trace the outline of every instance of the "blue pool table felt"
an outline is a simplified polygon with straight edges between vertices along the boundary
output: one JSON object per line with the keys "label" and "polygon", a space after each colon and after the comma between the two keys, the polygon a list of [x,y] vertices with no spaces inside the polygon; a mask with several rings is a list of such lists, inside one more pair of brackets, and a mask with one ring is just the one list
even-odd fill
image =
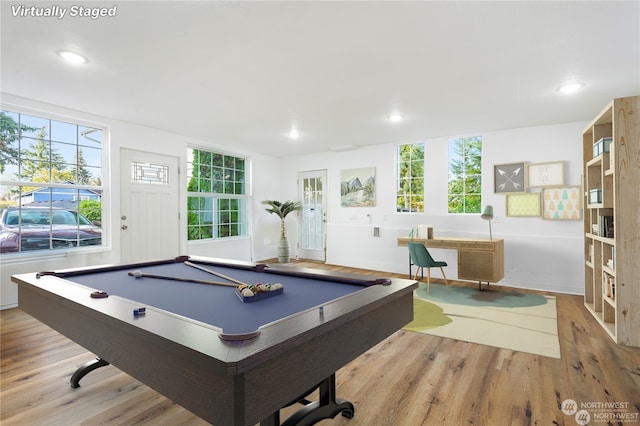
{"label": "blue pool table felt", "polygon": [[[202,266],[241,281],[250,285],[260,283],[271,284],[279,282],[283,285],[284,290],[283,294],[252,303],[242,303],[235,293],[235,288],[205,284],[142,277],[136,278],[127,274],[133,269],[123,269],[109,272],[91,273],[65,278],[69,280],[100,291],[126,298],[139,303],[140,307],[155,307],[221,328],[225,334],[240,334],[252,332],[264,325],[297,313],[325,304],[330,301],[364,289],[362,286],[314,279],[297,277],[217,266],[206,264]],[[142,273],[211,281],[227,281],[222,278],[180,263],[138,267]]]}

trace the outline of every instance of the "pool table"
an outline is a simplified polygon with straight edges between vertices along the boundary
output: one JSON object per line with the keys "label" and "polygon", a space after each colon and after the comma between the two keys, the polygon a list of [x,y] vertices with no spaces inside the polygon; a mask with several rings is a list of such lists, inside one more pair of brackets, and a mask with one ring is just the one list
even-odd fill
{"label": "pool table", "polygon": [[[279,409],[299,401],[303,406],[281,424],[294,425],[312,424],[340,413],[348,418],[354,416],[354,405],[335,396],[335,372],[413,319],[413,291],[417,286],[416,281],[350,274],[275,264],[263,264],[198,257],[180,256],[174,259],[133,264],[113,265],[14,275],[11,279],[18,284],[19,308],[96,354],[97,358],[80,367],[71,378],[72,387],[78,387],[80,379],[95,368],[111,364],[164,395],[214,425],[280,425]],[[281,284],[283,290],[259,299],[243,298],[236,288],[239,282],[248,284]],[[318,387],[320,400],[311,402],[304,398]]]}

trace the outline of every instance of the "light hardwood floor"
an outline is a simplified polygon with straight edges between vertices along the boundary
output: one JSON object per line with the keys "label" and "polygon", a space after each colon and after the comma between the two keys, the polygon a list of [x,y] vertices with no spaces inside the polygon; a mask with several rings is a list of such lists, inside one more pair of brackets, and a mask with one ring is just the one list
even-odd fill
{"label": "light hardwood floor", "polygon": [[[625,404],[616,412],[630,415],[623,424],[640,424],[640,349],[615,345],[585,309],[579,296],[557,294],[558,322],[562,359],[554,359],[404,331],[400,330],[337,372],[337,394],[355,404],[356,411],[354,419],[337,418],[323,421],[322,425],[376,426],[451,425],[577,425],[573,417],[562,413],[560,406],[566,398],[591,405],[612,402]],[[72,389],[68,383],[70,376],[80,364],[92,359],[92,354],[16,308],[1,312],[1,343],[0,422],[2,426],[19,425],[206,425],[204,421],[112,366],[97,369],[82,380],[82,388]],[[341,267],[312,264],[316,267],[383,276],[387,274]],[[283,418],[294,409],[287,408],[282,411]],[[603,408],[604,414],[614,412]]]}

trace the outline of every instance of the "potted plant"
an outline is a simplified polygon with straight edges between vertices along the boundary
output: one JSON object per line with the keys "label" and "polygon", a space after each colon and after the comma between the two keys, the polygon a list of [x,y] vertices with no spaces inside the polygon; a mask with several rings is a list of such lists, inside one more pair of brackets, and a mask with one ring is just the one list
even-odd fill
{"label": "potted plant", "polygon": [[287,263],[290,259],[290,247],[286,235],[285,217],[292,212],[301,210],[302,206],[301,202],[287,201],[283,202],[272,200],[265,200],[261,203],[270,206],[264,210],[270,213],[275,214],[281,219],[281,235],[278,244],[278,248],[277,252],[278,256],[278,261],[281,263]]}

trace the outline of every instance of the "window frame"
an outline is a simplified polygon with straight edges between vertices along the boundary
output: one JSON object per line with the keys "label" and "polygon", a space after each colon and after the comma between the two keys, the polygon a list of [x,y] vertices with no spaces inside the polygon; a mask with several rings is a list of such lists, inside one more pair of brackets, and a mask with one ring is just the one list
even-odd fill
{"label": "window frame", "polygon": [[[452,215],[459,214],[480,214],[482,210],[482,155],[483,139],[482,135],[475,135],[447,139],[447,212]],[[452,157],[452,143],[460,143],[464,144],[456,157]],[[468,173],[468,169],[469,165],[474,163],[478,166],[477,173]],[[471,143],[479,143],[479,152],[474,152],[474,148],[467,148],[467,145]],[[452,204],[455,199],[459,199],[458,203],[461,203],[461,209],[452,209]],[[460,172],[452,171],[452,163],[455,164],[459,165],[463,168]],[[461,185],[461,192],[452,192],[453,187]],[[480,192],[467,192],[467,189],[472,186]]]}
{"label": "window frame", "polygon": [[[396,145],[396,186],[395,195],[396,213],[424,214],[425,210],[425,166],[426,142],[410,142]],[[405,160],[401,158],[404,147],[409,147],[409,158]],[[422,154],[422,158],[418,157],[414,159],[413,154],[414,152],[413,147],[418,147]],[[404,207],[400,207],[399,202],[401,198],[405,198]],[[402,191],[408,182],[409,192]],[[404,163],[408,163],[408,169],[403,167]],[[407,211],[407,203],[409,207]],[[407,195],[409,198],[407,202]]]}
{"label": "window frame", "polygon": [[[6,114],[17,128],[5,133],[8,137],[1,153],[8,162],[1,165],[4,169],[0,177],[0,186],[3,199],[0,203],[0,213],[9,208],[16,208],[20,217],[25,209],[47,211],[51,217],[57,209],[67,210],[76,215],[75,237],[63,236],[64,244],[60,244],[63,231],[54,228],[55,223],[51,222],[48,231],[43,229],[44,237],[38,236],[37,241],[47,240],[47,247],[42,244],[30,249],[22,234],[28,230],[26,223],[20,222],[16,228],[8,227],[1,232],[5,251],[2,255],[2,261],[32,256],[54,257],[64,253],[102,250],[107,247],[106,229],[104,220],[107,190],[103,183],[107,180],[108,163],[105,157],[109,132],[107,127],[101,124],[39,110],[29,110],[8,104],[0,104],[4,121]],[[41,149],[49,156],[46,173],[25,175],[22,171],[22,164],[37,158],[28,158],[28,150]],[[99,203],[99,208],[83,203],[87,191],[92,192]],[[84,225],[77,214],[90,217],[92,224],[89,236],[83,229]],[[81,183],[77,180],[86,176],[87,169],[99,171],[98,176],[88,175],[94,181]],[[60,138],[60,127],[73,131],[73,138]],[[30,127],[26,122],[31,120],[47,124],[41,127]],[[100,131],[100,140],[88,138],[86,134]],[[65,165],[61,169],[51,168],[56,163]],[[66,156],[56,152],[59,148],[66,150]],[[15,250],[9,247],[11,240],[15,241]],[[38,177],[46,177],[48,181],[38,181]],[[36,205],[37,198],[47,198]],[[85,148],[93,154],[86,157]],[[36,176],[35,180],[24,177]],[[43,144],[36,148],[36,142]],[[38,128],[42,134],[36,134]],[[91,144],[84,139],[91,139]],[[55,176],[53,170],[60,174]]]}
{"label": "window frame", "polygon": [[[224,240],[232,238],[247,238],[249,234],[249,210],[250,206],[249,173],[249,167],[250,161],[248,157],[212,148],[189,145],[187,150],[186,202],[187,208],[186,234],[188,244]],[[222,156],[222,167],[214,164],[213,159],[209,165],[201,164],[205,171],[210,172],[204,183],[193,182],[195,163],[193,156],[194,151],[204,152],[210,156]],[[217,171],[232,170],[233,179],[226,179],[226,175],[222,173],[222,179],[215,179]],[[227,167],[226,159],[233,159],[234,167]],[[191,185],[203,186],[202,191],[194,191]],[[236,220],[223,220],[225,215]],[[201,220],[210,216],[210,223]],[[242,168],[238,168],[238,161],[242,161]],[[221,188],[223,192],[215,192],[216,188]],[[221,208],[228,204],[231,208]],[[242,177],[238,180],[238,171]],[[195,219],[199,223],[192,223]],[[242,193],[236,193],[240,189]]]}
{"label": "window frame", "polygon": [[[28,229],[21,222],[18,227],[17,238],[18,251],[9,251],[2,253],[2,261],[30,256],[47,257],[55,257],[68,252],[86,252],[107,249],[106,219],[108,170],[107,165],[109,130],[107,126],[102,124],[41,110],[25,109],[14,105],[2,103],[0,107],[0,111],[12,118],[17,128],[15,134],[8,132],[9,140],[2,154],[7,160],[14,161],[2,165],[4,169],[0,177],[1,196],[8,196],[0,205],[0,213],[9,208],[24,210],[31,208],[48,210],[51,215],[58,209],[71,211],[74,215],[90,216],[90,220],[99,231],[99,244],[85,245],[86,240],[81,236],[83,223],[77,216],[76,237],[68,241],[76,243],[61,246],[56,243],[57,237],[52,222],[48,236],[48,247],[32,249],[22,247],[22,231]],[[42,142],[49,158],[47,170],[43,174],[49,181],[24,179],[35,174],[24,175],[23,164],[38,159],[28,157],[28,150],[36,150],[41,148],[33,144]],[[94,192],[100,207],[83,205],[87,196],[86,191]],[[36,193],[42,194],[48,192],[48,200],[40,201],[41,205],[36,205]],[[97,176],[90,174],[91,182],[78,182],[82,177],[86,177],[87,170],[98,172]],[[65,127],[75,135],[71,138],[61,138],[61,129]],[[30,127],[26,124],[27,119],[47,124],[42,127]],[[87,134],[100,132],[100,139],[89,138]],[[64,173],[74,173],[72,179],[66,179]],[[41,129],[42,135],[35,134],[36,129]],[[64,165],[59,170],[51,165]],[[59,149],[68,152],[60,154]],[[55,175],[54,170],[63,174]],[[64,197],[56,199],[56,195]]]}

